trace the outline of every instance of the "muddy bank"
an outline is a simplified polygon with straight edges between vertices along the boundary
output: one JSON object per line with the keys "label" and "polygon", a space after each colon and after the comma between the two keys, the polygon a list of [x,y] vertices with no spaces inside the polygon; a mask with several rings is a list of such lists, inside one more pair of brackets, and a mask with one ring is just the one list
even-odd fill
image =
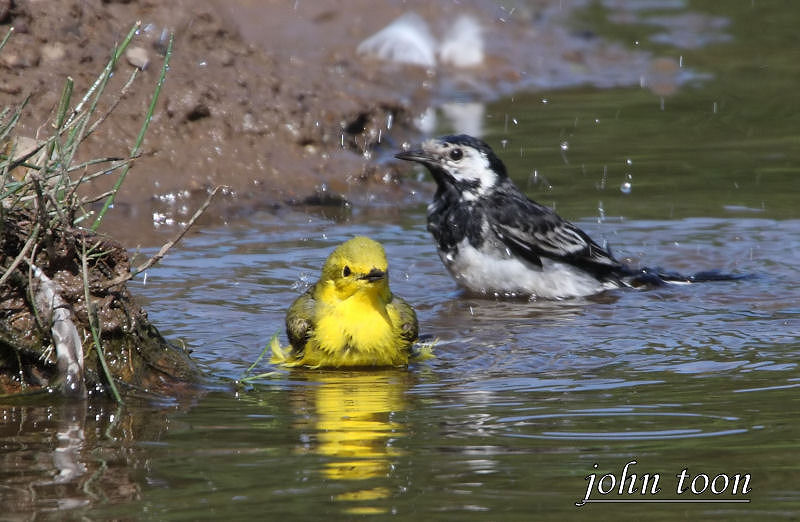
{"label": "muddy bank", "polygon": [[[154,85],[169,31],[175,31],[176,39],[169,75],[144,145],[144,153],[126,181],[117,204],[105,227],[127,245],[160,243],[152,232],[185,222],[208,188],[223,184],[230,188],[205,217],[206,224],[273,205],[340,202],[342,196],[357,206],[376,200],[402,202],[415,187],[393,163],[382,161],[403,142],[417,140],[421,133],[415,121],[430,108],[454,101],[483,102],[518,89],[547,88],[588,83],[601,86],[635,84],[653,68],[652,57],[603,41],[570,20],[572,13],[587,2],[556,0],[505,7],[489,1],[475,0],[456,4],[388,1],[379,5],[363,0],[305,2],[185,0],[166,3],[149,0],[122,2],[94,0],[61,2],[56,10],[48,2],[13,0],[0,14],[1,29],[13,26],[16,33],[1,54],[0,105],[11,105],[31,94],[19,130],[34,137],[57,102],[64,76],[73,76],[77,90],[88,86],[107,59],[110,42],[119,41],[135,19],[144,23],[119,71],[119,77],[127,77],[135,66],[143,66],[142,85]],[[486,42],[485,59],[480,66],[464,68],[444,66],[429,68],[391,64],[356,55],[359,42],[410,9],[428,21],[435,37],[445,31],[455,14],[471,14],[480,24]],[[118,153],[134,140],[151,93],[142,88],[129,91],[110,118],[105,130],[82,149],[87,158]],[[106,189],[115,180],[108,177],[95,190]]]}
{"label": "muddy bank", "polygon": [[[190,392],[192,384],[198,382],[199,372],[185,350],[167,343],[148,319],[145,311],[137,304],[125,285],[131,268],[127,251],[112,239],[67,226],[45,226],[40,216],[23,209],[3,209],[3,224],[0,228],[0,260],[5,268],[23,251],[29,238],[36,236],[36,246],[20,267],[10,273],[0,288],[0,395],[26,394],[43,390],[59,390],[68,395],[111,395],[110,376],[122,395],[179,395]],[[100,354],[93,340],[92,326],[104,352]],[[75,344],[70,344],[72,331],[75,337]]]}

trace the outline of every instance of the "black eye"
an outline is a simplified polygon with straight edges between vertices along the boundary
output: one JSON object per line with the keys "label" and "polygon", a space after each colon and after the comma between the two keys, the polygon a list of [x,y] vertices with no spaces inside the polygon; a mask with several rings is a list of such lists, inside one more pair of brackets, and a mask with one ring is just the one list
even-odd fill
{"label": "black eye", "polygon": [[461,149],[457,148],[455,148],[450,152],[449,156],[452,160],[457,161],[461,159],[463,157],[463,153]]}
{"label": "black eye", "polygon": [[345,266],[342,273],[344,277],[350,276],[351,272],[351,268],[350,270],[349,266]]}

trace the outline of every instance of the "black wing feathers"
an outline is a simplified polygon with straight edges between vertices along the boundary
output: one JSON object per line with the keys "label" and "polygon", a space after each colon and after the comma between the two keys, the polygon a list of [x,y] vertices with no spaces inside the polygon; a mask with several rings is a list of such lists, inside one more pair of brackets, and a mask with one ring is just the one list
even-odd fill
{"label": "black wing feathers", "polygon": [[574,225],[564,220],[551,210],[528,199],[513,187],[499,187],[491,196],[487,202],[485,210],[491,229],[506,246],[514,253],[536,265],[541,267],[541,256],[570,263],[598,275],[605,275],[621,270],[625,267],[607,251],[593,241],[582,231]]}

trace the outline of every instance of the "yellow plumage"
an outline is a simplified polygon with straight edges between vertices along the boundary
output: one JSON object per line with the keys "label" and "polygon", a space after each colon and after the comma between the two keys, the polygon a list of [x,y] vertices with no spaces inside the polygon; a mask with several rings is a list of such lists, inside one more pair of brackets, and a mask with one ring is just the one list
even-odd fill
{"label": "yellow plumage", "polygon": [[388,265],[383,247],[378,243],[366,237],[356,237],[337,247],[326,261],[319,281],[293,303],[287,312],[286,327],[292,350],[288,354],[273,346],[273,361],[292,366],[327,367],[392,366],[406,365],[412,353],[412,346],[418,335],[418,325],[415,312],[407,302],[391,293],[388,281]]}

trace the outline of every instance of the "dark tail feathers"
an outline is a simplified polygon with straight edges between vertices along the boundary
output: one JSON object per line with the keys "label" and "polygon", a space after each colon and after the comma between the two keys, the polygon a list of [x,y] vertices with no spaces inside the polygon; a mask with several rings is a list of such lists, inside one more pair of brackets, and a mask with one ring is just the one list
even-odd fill
{"label": "dark tail feathers", "polygon": [[647,286],[662,286],[669,283],[694,283],[701,282],[734,281],[753,277],[749,274],[733,274],[721,272],[716,270],[704,271],[699,272],[689,275],[666,271],[659,268],[644,268],[633,272],[629,281],[630,285],[634,287]]}

